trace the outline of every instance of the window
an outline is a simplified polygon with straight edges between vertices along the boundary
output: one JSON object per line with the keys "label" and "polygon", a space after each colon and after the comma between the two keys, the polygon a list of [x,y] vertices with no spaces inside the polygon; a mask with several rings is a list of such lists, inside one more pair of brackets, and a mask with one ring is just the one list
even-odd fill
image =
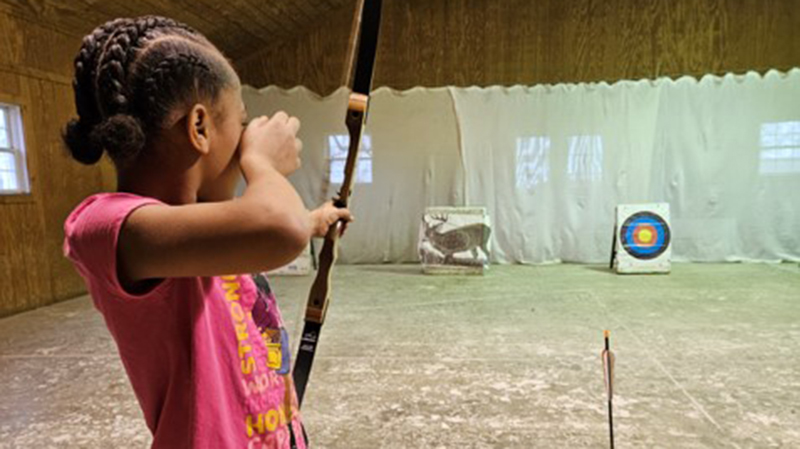
{"label": "window", "polygon": [[29,192],[29,186],[26,165],[20,107],[0,102],[0,194],[16,194]]}
{"label": "window", "polygon": [[598,181],[602,179],[603,165],[603,149],[602,136],[598,135],[578,135],[569,137],[568,142],[569,147],[567,173],[569,178],[574,181]]}
{"label": "window", "polygon": [[517,138],[516,161],[516,186],[520,189],[533,189],[536,185],[548,182],[549,172],[549,153],[551,145],[551,139],[547,136],[529,136]]}
{"label": "window", "polygon": [[759,170],[761,174],[771,175],[793,173],[800,173],[800,121],[787,121],[783,122],[763,123],[761,127],[760,142],[761,146]]}
{"label": "window", "polygon": [[[344,172],[349,146],[349,135],[328,135],[328,143],[330,162],[330,177],[331,183],[340,184],[344,182]],[[372,154],[371,135],[362,135],[361,145],[358,157],[354,182],[357,183],[372,183]]]}

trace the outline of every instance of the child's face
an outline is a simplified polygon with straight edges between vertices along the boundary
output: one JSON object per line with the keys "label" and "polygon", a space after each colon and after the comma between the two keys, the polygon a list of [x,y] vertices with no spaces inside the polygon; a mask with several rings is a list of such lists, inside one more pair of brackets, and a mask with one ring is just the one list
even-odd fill
{"label": "child's face", "polygon": [[241,95],[241,87],[238,82],[234,86],[224,89],[215,105],[214,124],[210,141],[211,146],[209,155],[212,159],[211,163],[212,169],[201,186],[198,196],[199,201],[222,201],[232,199],[241,174],[238,159],[238,146],[243,130],[243,124],[247,118]]}

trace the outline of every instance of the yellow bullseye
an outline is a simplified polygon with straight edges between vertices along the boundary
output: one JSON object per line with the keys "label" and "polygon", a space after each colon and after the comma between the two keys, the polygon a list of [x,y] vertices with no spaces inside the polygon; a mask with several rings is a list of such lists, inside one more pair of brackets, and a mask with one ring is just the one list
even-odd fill
{"label": "yellow bullseye", "polygon": [[638,240],[643,243],[648,243],[652,241],[653,236],[651,231],[647,229],[642,229],[638,234]]}

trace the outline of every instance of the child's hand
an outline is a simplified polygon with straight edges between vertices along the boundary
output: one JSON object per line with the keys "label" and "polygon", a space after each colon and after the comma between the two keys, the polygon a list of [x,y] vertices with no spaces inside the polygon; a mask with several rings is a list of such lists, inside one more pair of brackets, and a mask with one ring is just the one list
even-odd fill
{"label": "child's hand", "polygon": [[344,223],[340,229],[340,235],[344,234],[348,223],[353,221],[353,217],[351,213],[348,209],[336,208],[330,200],[318,208],[310,212],[311,216],[313,237],[323,237],[327,234],[329,227],[342,219]]}
{"label": "child's hand", "polygon": [[299,154],[302,149],[302,141],[296,137],[301,124],[296,117],[289,117],[285,112],[281,111],[270,118],[263,116],[256,118],[249,123],[242,136],[240,144],[240,163],[245,176],[261,169],[267,164],[271,166],[284,176],[288,176],[299,168],[301,164]]}

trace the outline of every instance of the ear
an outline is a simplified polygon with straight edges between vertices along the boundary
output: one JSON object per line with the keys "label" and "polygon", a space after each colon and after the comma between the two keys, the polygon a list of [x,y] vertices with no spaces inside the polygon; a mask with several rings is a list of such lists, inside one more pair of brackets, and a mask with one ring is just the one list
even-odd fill
{"label": "ear", "polygon": [[210,136],[209,131],[211,123],[210,122],[211,118],[208,109],[203,105],[198,103],[193,106],[187,117],[186,125],[187,127],[187,134],[191,143],[195,150],[204,155],[208,154],[210,150]]}

